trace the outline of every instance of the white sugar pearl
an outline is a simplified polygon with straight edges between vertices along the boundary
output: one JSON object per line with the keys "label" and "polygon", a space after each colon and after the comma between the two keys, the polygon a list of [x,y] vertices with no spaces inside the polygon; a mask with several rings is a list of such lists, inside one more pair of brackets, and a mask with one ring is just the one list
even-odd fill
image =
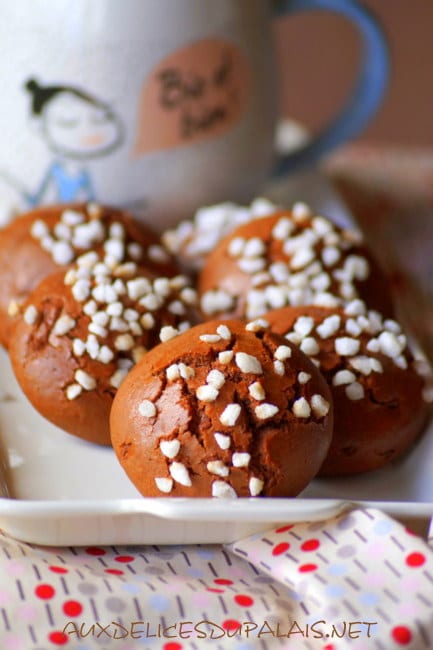
{"label": "white sugar pearl", "polygon": [[141,401],[138,407],[139,414],[143,416],[143,417],[150,418],[155,416],[157,412],[155,404],[151,401],[146,399]]}
{"label": "white sugar pearl", "polygon": [[218,360],[221,364],[225,365],[231,362],[235,353],[231,350],[227,350],[229,351],[223,351],[218,354]]}
{"label": "white sugar pearl", "polygon": [[312,337],[306,337],[301,341],[300,348],[303,353],[309,356],[314,356],[320,353],[320,348],[316,340]]}
{"label": "white sugar pearl", "polygon": [[234,426],[241,412],[241,405],[233,403],[227,405],[221,414],[219,418],[221,423],[225,426]]}
{"label": "white sugar pearl", "polygon": [[378,338],[379,343],[380,347],[380,351],[385,355],[391,358],[395,358],[399,356],[403,350],[405,346],[401,344],[396,335],[391,332],[384,331],[380,334]]}
{"label": "white sugar pearl", "polygon": [[308,382],[311,378],[311,374],[301,371],[298,375],[297,380],[298,378],[298,382],[302,385],[308,383]]}
{"label": "white sugar pearl", "polygon": [[30,234],[36,239],[41,239],[49,233],[49,229],[47,225],[43,220],[37,219],[38,220],[34,221],[32,225],[30,230]]}
{"label": "white sugar pearl", "polygon": [[185,364],[181,362],[181,363],[178,364],[180,375],[183,379],[190,379],[194,377],[195,376],[195,372],[194,368]]}
{"label": "white sugar pearl", "polygon": [[171,459],[175,457],[179,452],[180,448],[180,444],[179,440],[173,439],[175,440],[161,440],[160,445],[160,449],[162,454],[166,457]]}
{"label": "white sugar pearl", "polygon": [[345,392],[346,394],[349,399],[354,401],[362,399],[364,396],[364,389],[362,385],[357,382],[354,382],[345,387]]}
{"label": "white sugar pearl", "polygon": [[337,386],[350,384],[356,381],[356,375],[352,372],[348,370],[339,370],[334,376],[332,382],[334,386]]}
{"label": "white sugar pearl", "polygon": [[263,331],[264,330],[269,328],[269,322],[264,319],[258,318],[248,323],[245,327],[246,331],[255,332]]}
{"label": "white sugar pearl", "polygon": [[257,418],[263,420],[271,418],[279,412],[279,408],[275,405],[268,403],[264,403],[255,407],[255,413]]}
{"label": "white sugar pearl", "polygon": [[170,464],[169,470],[170,474],[175,481],[180,484],[184,486],[189,487],[192,485],[190,477],[187,469],[182,463],[174,462]]}
{"label": "white sugar pearl", "polygon": [[283,345],[279,345],[274,354],[274,356],[277,360],[282,361],[286,360],[292,356],[292,350],[289,346]]}
{"label": "white sugar pearl", "polygon": [[249,453],[243,452],[235,452],[232,456],[232,463],[234,467],[247,467],[249,464],[251,459],[251,455]]}
{"label": "white sugar pearl", "polygon": [[59,317],[55,323],[52,331],[54,335],[60,336],[64,335],[76,326],[76,321],[66,314]]}
{"label": "white sugar pearl", "polygon": [[217,334],[223,339],[226,340],[230,340],[231,338],[231,332],[229,328],[225,325],[219,325],[216,330]]}
{"label": "white sugar pearl", "polygon": [[339,356],[349,356],[356,355],[359,351],[360,345],[360,341],[349,337],[340,337],[335,340],[335,350]]}
{"label": "white sugar pearl", "polygon": [[258,401],[262,401],[265,399],[266,395],[265,391],[262,385],[258,382],[255,382],[249,386],[248,390],[250,394],[254,399]]}
{"label": "white sugar pearl", "polygon": [[89,281],[85,279],[78,279],[72,287],[72,293],[74,298],[79,302],[84,302],[89,297],[90,293],[90,286],[91,286]]}
{"label": "white sugar pearl", "polygon": [[294,331],[302,337],[306,337],[310,334],[314,327],[314,322],[313,318],[305,316],[300,316],[295,322],[293,327]]}
{"label": "white sugar pearl", "polygon": [[180,376],[179,368],[177,364],[171,364],[166,370],[166,376],[168,381],[173,381],[177,380]]}
{"label": "white sugar pearl", "polygon": [[273,238],[279,240],[284,240],[288,238],[295,228],[294,223],[290,219],[286,217],[281,217],[278,221],[273,228],[272,233]]}
{"label": "white sugar pearl", "polygon": [[116,350],[121,351],[127,351],[131,350],[134,346],[134,338],[129,334],[122,334],[117,336],[114,342],[114,346]]}
{"label": "white sugar pearl", "polygon": [[74,383],[67,386],[66,391],[66,395],[67,399],[71,401],[75,399],[81,394],[83,389],[82,388],[78,383]]}
{"label": "white sugar pearl", "polygon": [[51,251],[52,257],[55,263],[61,265],[65,265],[69,264],[73,261],[75,256],[73,248],[65,241],[58,241],[53,244]]}
{"label": "white sugar pearl", "polygon": [[249,481],[249,489],[251,496],[255,497],[259,495],[262,491],[264,486],[264,482],[260,479],[255,477],[251,477]]}
{"label": "white sugar pearl", "polygon": [[86,343],[80,339],[76,338],[74,338],[72,344],[72,349],[74,356],[80,357],[81,356],[85,353],[86,349]]}
{"label": "white sugar pearl", "polygon": [[159,337],[162,343],[170,340],[177,336],[180,332],[175,328],[171,326],[165,326],[161,328]]}
{"label": "white sugar pearl", "polygon": [[211,474],[223,477],[227,477],[229,474],[229,469],[223,462],[219,460],[209,461],[207,464],[207,471]]}
{"label": "white sugar pearl", "polygon": [[214,481],[212,484],[212,496],[215,498],[236,498],[237,496],[235,491],[229,484],[224,481]]}
{"label": "white sugar pearl", "polygon": [[27,325],[31,326],[35,324],[37,320],[39,315],[38,311],[34,305],[29,305],[26,309],[23,316],[24,321]]}
{"label": "white sugar pearl", "polygon": [[173,487],[173,480],[169,478],[159,477],[155,479],[155,483],[157,487],[160,491],[164,493],[170,493]]}
{"label": "white sugar pearl", "polygon": [[96,388],[97,383],[95,379],[90,375],[86,372],[81,369],[75,371],[74,377],[76,381],[80,386],[86,390],[92,390]]}
{"label": "white sugar pearl", "polygon": [[219,448],[226,450],[231,447],[230,446],[231,444],[231,440],[230,436],[223,434],[219,432],[215,432],[214,435],[215,440]]}
{"label": "white sugar pearl", "polygon": [[219,389],[223,386],[225,382],[225,378],[224,374],[220,371],[216,369],[214,369],[209,372],[206,378],[206,383],[214,387],[215,389]]}
{"label": "white sugar pearl", "polygon": [[262,374],[263,370],[259,360],[254,356],[243,352],[239,352],[235,354],[235,360],[236,364],[240,370],[244,373],[250,374]]}
{"label": "white sugar pearl", "polygon": [[200,335],[200,340],[206,343],[216,343],[220,341],[221,341],[221,337],[217,334],[203,334],[205,335]]}
{"label": "white sugar pearl", "polygon": [[219,394],[217,389],[213,386],[208,385],[204,385],[197,388],[196,392],[196,396],[200,401],[207,402],[212,402],[216,400]]}
{"label": "white sugar pearl", "polygon": [[341,256],[341,252],[337,247],[333,246],[327,246],[323,248],[321,255],[324,265],[328,267],[335,265],[339,260]]}
{"label": "white sugar pearl", "polygon": [[341,322],[341,317],[335,314],[324,319],[321,324],[316,327],[316,331],[323,340],[332,336],[339,330]]}
{"label": "white sugar pearl", "polygon": [[285,367],[283,362],[278,360],[275,360],[273,364],[275,373],[280,376],[284,376],[285,374]]}
{"label": "white sugar pearl", "polygon": [[292,410],[294,414],[297,418],[309,418],[311,414],[311,408],[307,400],[303,397],[296,399],[293,405]]}
{"label": "white sugar pearl", "polygon": [[314,394],[311,399],[311,407],[314,415],[319,418],[325,417],[329,413],[330,406],[329,402],[322,396],[318,394]]}

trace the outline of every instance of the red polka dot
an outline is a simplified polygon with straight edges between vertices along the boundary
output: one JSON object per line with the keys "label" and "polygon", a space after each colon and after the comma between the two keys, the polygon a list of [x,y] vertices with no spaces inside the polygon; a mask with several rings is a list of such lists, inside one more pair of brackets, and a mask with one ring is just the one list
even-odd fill
{"label": "red polka dot", "polygon": [[214,593],[224,593],[224,591],[225,590],[216,588],[210,587],[209,588],[208,586],[207,591]]}
{"label": "red polka dot", "polygon": [[425,555],[421,553],[417,552],[416,552],[409,554],[406,558],[406,564],[410,567],[417,567],[421,566],[425,563],[426,559]]}
{"label": "red polka dot", "polygon": [[119,556],[115,557],[115,559],[117,562],[124,563],[128,563],[133,561],[136,559],[132,556],[125,555],[123,556]]}
{"label": "red polka dot", "polygon": [[68,570],[66,568],[59,566],[55,566],[53,565],[48,568],[52,571],[52,572],[60,574],[64,574],[68,573]]}
{"label": "red polka dot", "polygon": [[335,646],[332,644],[328,644],[324,646],[323,650],[335,650]]}
{"label": "red polka dot", "polygon": [[36,596],[42,599],[47,600],[52,598],[55,594],[55,590],[51,585],[45,584],[41,584],[35,588],[35,592]]}
{"label": "red polka dot", "polygon": [[281,527],[275,530],[275,533],[283,533],[293,528],[293,525],[287,525],[282,527]]}
{"label": "red polka dot", "polygon": [[51,642],[52,643],[59,646],[64,645],[68,643],[68,636],[64,633],[60,631],[54,631],[49,634],[48,638]]}
{"label": "red polka dot", "polygon": [[317,568],[318,568],[316,564],[304,564],[298,567],[298,571],[302,573],[311,572],[317,570]]}
{"label": "red polka dot", "polygon": [[411,528],[407,527],[406,526],[405,531],[406,533],[412,536],[418,536]]}
{"label": "red polka dot", "polygon": [[241,624],[239,621],[232,619],[228,619],[222,623],[222,627],[226,630],[228,631],[232,631],[237,630],[240,626],[241,628]]}
{"label": "red polka dot", "polygon": [[280,555],[284,553],[290,548],[290,544],[286,542],[284,542],[277,544],[272,550],[272,556],[276,556]]}
{"label": "red polka dot", "polygon": [[71,601],[66,601],[63,605],[63,611],[67,616],[71,616],[72,617],[80,615],[82,613],[83,609],[82,605],[78,601],[70,600]]}
{"label": "red polka dot", "polygon": [[125,572],[119,569],[105,569],[104,571],[109,574],[116,575],[123,575],[124,573]]}
{"label": "red polka dot", "polygon": [[233,583],[233,581],[228,579],[222,578],[218,578],[214,580],[215,583],[221,585],[232,585]]}
{"label": "red polka dot", "polygon": [[246,607],[253,605],[254,601],[252,598],[246,595],[241,594],[237,594],[234,598],[235,601],[238,605]]}
{"label": "red polka dot", "polygon": [[412,639],[412,634],[409,628],[405,626],[398,626],[393,628],[391,632],[391,637],[392,635],[393,640],[402,645],[406,645],[410,643]]}
{"label": "red polka dot", "polygon": [[101,556],[106,554],[106,551],[103,549],[99,547],[89,547],[87,548],[86,549],[86,553],[93,556]]}
{"label": "red polka dot", "polygon": [[319,548],[320,544],[319,540],[315,539],[309,539],[304,542],[301,546],[301,550],[307,552],[313,551]]}
{"label": "red polka dot", "polygon": [[165,644],[164,643],[163,650],[181,650],[183,646],[180,644],[176,642],[169,642]]}

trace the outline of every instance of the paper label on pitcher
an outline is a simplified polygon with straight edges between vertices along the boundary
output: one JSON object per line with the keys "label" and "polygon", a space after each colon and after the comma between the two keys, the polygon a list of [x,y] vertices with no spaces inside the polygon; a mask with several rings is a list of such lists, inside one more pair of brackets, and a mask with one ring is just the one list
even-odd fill
{"label": "paper label on pitcher", "polygon": [[136,159],[151,151],[161,150],[190,145],[199,141],[216,137],[231,128],[240,120],[246,109],[250,94],[251,82],[251,75],[248,64],[239,48],[223,40],[214,39],[200,41],[174,52],[158,64],[146,79],[141,90],[138,111],[137,134],[133,154]]}

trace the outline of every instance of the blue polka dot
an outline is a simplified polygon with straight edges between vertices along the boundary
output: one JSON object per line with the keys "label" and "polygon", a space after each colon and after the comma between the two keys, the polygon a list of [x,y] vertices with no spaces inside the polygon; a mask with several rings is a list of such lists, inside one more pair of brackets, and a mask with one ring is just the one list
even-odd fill
{"label": "blue polka dot", "polygon": [[150,598],[150,605],[158,611],[164,611],[168,609],[170,605],[170,600],[165,596],[161,594],[153,594]]}
{"label": "blue polka dot", "polygon": [[387,520],[382,520],[375,523],[373,530],[374,532],[379,535],[385,535],[389,533],[393,528],[394,527],[392,522]]}
{"label": "blue polka dot", "polygon": [[137,593],[141,592],[141,588],[137,585],[132,583],[127,583],[122,585],[122,590],[126,591],[126,592],[134,594]]}
{"label": "blue polka dot", "polygon": [[254,646],[252,644],[248,643],[241,643],[241,644],[236,646],[237,650],[254,650]]}
{"label": "blue polka dot", "polygon": [[331,584],[326,587],[325,591],[328,596],[333,597],[341,597],[345,592],[344,588],[342,586],[335,584],[336,585]]}
{"label": "blue polka dot", "polygon": [[328,567],[328,573],[331,575],[335,576],[339,576],[344,575],[347,571],[347,566],[343,564],[333,564]]}
{"label": "blue polka dot", "polygon": [[359,595],[359,600],[361,604],[366,605],[374,606],[378,603],[380,599],[378,595],[374,593],[363,593]]}
{"label": "blue polka dot", "polygon": [[189,567],[186,572],[189,576],[196,578],[200,578],[204,576],[204,571],[201,570],[201,569],[194,567]]}
{"label": "blue polka dot", "polygon": [[293,590],[289,589],[288,588],[287,594],[289,598],[295,601],[301,601],[303,597],[297,592]]}
{"label": "blue polka dot", "polygon": [[197,551],[197,555],[203,559],[208,560],[214,558],[216,552],[204,549],[200,549]]}

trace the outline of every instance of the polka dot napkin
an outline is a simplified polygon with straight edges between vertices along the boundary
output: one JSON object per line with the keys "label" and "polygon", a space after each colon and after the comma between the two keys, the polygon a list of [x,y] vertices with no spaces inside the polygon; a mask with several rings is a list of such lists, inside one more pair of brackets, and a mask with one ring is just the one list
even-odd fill
{"label": "polka dot napkin", "polygon": [[146,650],[198,650],[202,648],[248,650],[266,650],[276,648],[291,650],[360,650],[427,649],[433,647],[433,552],[425,542],[379,511],[372,509],[356,509],[326,521],[288,525],[253,536],[226,547],[198,546],[51,548],[28,545],[0,535],[0,650],[50,650],[63,647],[69,650]]}

